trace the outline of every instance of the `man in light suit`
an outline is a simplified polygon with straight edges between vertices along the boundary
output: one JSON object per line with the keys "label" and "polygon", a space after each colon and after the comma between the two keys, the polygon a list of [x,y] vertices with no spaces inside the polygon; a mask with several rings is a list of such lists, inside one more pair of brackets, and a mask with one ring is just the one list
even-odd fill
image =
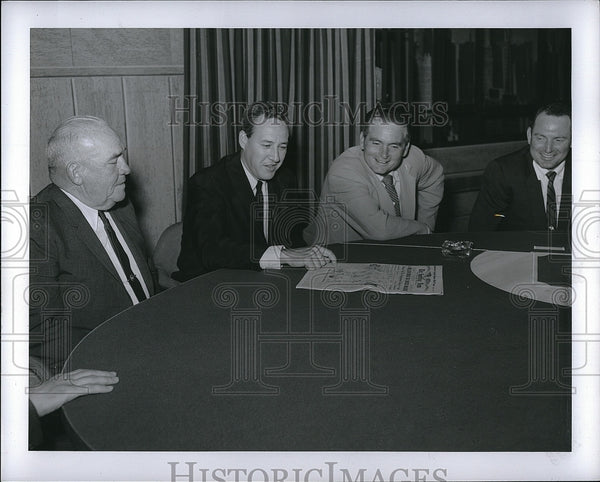
{"label": "man in light suit", "polygon": [[469,226],[469,231],[493,231],[498,230],[509,231],[532,230],[566,231],[570,230],[571,210],[571,114],[569,106],[561,103],[555,102],[542,107],[537,111],[532,124],[527,130],[528,146],[516,152],[504,156],[489,163],[483,175],[482,187],[471,214]]}
{"label": "man in light suit", "polygon": [[125,148],[118,136],[101,118],[80,116],[68,119],[55,130],[48,143],[47,153],[50,178],[52,182],[31,201],[30,260],[30,355],[40,358],[52,376],[60,371],[72,348],[88,333],[110,317],[154,294],[154,280],[133,207],[125,197],[125,180],[130,171],[124,156]]}
{"label": "man in light suit", "polygon": [[198,172],[190,178],[187,204],[183,225],[182,245],[178,263],[179,270],[171,276],[178,281],[184,281],[219,268],[248,269],[277,269],[284,265],[314,269],[336,260],[332,252],[319,246],[303,247],[301,226],[292,219],[289,211],[280,209],[286,192],[295,187],[295,179],[291,172],[280,169],[286,154],[289,137],[289,127],[285,118],[273,103],[259,102],[249,106],[245,113],[238,139],[241,151],[223,158],[213,165]]}
{"label": "man in light suit", "polygon": [[419,148],[412,146],[406,121],[401,115],[396,115],[396,108],[379,105],[367,113],[360,137],[360,145],[347,149],[331,164],[322,188],[317,216],[304,232],[306,242],[329,244],[365,239],[386,240],[417,234],[429,233],[434,229],[438,208],[443,195],[443,168],[438,162],[424,154]]}

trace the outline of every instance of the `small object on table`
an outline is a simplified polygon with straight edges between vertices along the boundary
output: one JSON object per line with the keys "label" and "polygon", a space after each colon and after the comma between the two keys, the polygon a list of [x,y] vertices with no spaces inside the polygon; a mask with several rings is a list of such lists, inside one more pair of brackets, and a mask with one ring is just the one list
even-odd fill
{"label": "small object on table", "polygon": [[564,247],[562,246],[540,246],[534,245],[533,250],[536,251],[551,252],[555,251],[560,252],[564,252],[566,251]]}
{"label": "small object on table", "polygon": [[447,257],[460,258],[467,258],[471,255],[471,251],[473,247],[473,242],[469,241],[455,241],[445,240],[442,245],[442,254]]}

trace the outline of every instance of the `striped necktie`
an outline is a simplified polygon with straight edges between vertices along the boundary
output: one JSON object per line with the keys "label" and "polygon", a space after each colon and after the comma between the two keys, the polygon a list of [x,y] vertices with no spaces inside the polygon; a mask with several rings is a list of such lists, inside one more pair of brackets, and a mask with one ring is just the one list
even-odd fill
{"label": "striped necktie", "polygon": [[547,206],[546,211],[547,215],[548,227],[550,230],[554,230],[557,225],[557,216],[556,195],[554,185],[554,180],[557,174],[555,171],[550,171],[545,175],[548,177],[547,196]]}
{"label": "striped necktie", "polygon": [[146,300],[147,298],[141,285],[138,279],[132,270],[129,258],[126,253],[122,245],[119,241],[111,225],[103,211],[98,211],[99,216],[103,223],[105,231],[114,250],[129,283],[135,294],[139,302]]}
{"label": "striped necktie", "polygon": [[400,210],[398,194],[395,188],[393,178],[391,174],[388,174],[383,177],[382,183],[383,182],[386,190],[392,201],[394,205],[395,211],[396,216],[401,216],[401,212]]}

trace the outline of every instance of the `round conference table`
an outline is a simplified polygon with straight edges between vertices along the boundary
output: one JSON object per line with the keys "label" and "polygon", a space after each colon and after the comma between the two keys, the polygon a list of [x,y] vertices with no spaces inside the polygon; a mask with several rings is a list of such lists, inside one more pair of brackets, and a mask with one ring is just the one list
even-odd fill
{"label": "round conference table", "polygon": [[[384,295],[369,291],[349,293],[296,289],[306,270],[290,268],[264,271],[220,270],[195,278],[116,315],[95,329],[76,347],[69,358],[70,368],[117,370],[120,380],[111,393],[83,396],[62,407],[71,434],[82,449],[121,451],[548,451],[569,451],[571,446],[570,331],[570,308],[529,299],[489,286],[470,271],[471,260],[484,250],[530,251],[534,245],[568,246],[566,239],[544,233],[449,233],[410,237],[382,243],[362,242],[331,246],[340,261],[443,266],[443,296]],[[443,257],[439,248],[445,239],[474,241],[474,251],[468,260]]]}

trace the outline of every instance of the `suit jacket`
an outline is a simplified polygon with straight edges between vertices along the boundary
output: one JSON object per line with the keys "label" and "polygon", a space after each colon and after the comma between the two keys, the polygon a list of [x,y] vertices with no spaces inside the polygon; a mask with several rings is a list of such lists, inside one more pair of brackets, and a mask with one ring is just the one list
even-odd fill
{"label": "suit jacket", "polygon": [[248,269],[260,269],[259,261],[269,245],[297,246],[303,243],[301,236],[302,225],[294,222],[302,219],[294,210],[286,210],[283,202],[286,192],[294,186],[294,175],[280,168],[268,183],[270,219],[269,244],[262,233],[258,236],[254,236],[253,221],[256,209],[254,202],[254,194],[241,163],[240,152],[223,158],[214,165],[199,171],[190,178],[188,185],[188,199],[184,218],[181,250],[178,260],[179,272],[173,273],[172,277],[180,281],[184,281],[207,272],[221,268]]}
{"label": "suit jacket", "polygon": [[[505,230],[509,231],[530,230],[547,230],[548,226],[541,185],[536,176],[528,145],[520,150],[501,157],[490,162],[483,175],[482,187],[472,211],[469,224],[469,231],[484,231]],[[569,230],[571,215],[571,154],[566,159],[562,188],[562,194],[558,217],[557,230],[564,231]],[[499,213],[505,217],[493,216]]]}
{"label": "suit jacket", "polygon": [[[114,315],[131,306],[132,302],[104,248],[79,209],[56,185],[50,184],[32,200],[30,210],[31,223],[30,238],[30,354],[41,358],[53,373],[60,370],[71,349],[90,331]],[[133,255],[151,295],[154,293],[154,278],[149,259],[144,248],[143,238],[136,219],[133,207],[127,200],[110,209],[111,216],[117,225]]]}
{"label": "suit jacket", "polygon": [[434,229],[439,204],[443,196],[444,176],[442,167],[437,161],[426,155],[416,146],[411,146],[409,152],[398,168],[400,183],[399,198],[403,217],[396,216],[393,203],[382,182],[365,162],[360,147],[354,146],[342,153],[331,165],[323,185],[320,198],[320,204],[316,218],[304,232],[306,242],[318,244],[332,244],[363,239],[384,240],[408,236],[418,231],[423,223]]}

